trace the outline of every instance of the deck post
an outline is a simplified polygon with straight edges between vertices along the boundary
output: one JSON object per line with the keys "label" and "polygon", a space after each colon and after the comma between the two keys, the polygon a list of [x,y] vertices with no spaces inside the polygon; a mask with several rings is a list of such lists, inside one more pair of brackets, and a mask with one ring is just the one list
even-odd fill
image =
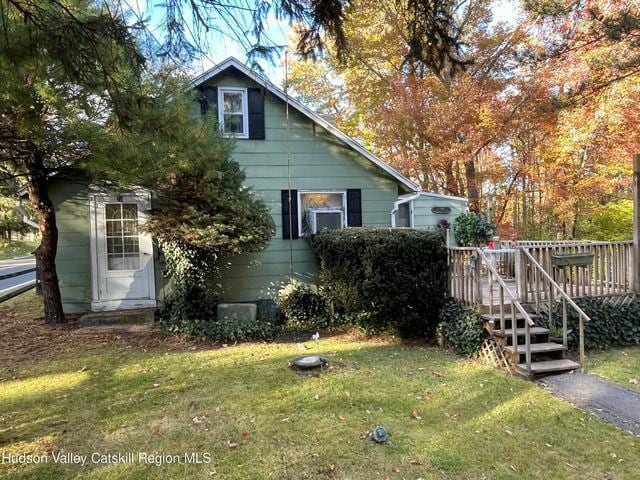
{"label": "deck post", "polygon": [[631,264],[632,290],[636,295],[640,294],[640,154],[634,155],[633,168],[633,246],[633,250]]}
{"label": "deck post", "polygon": [[525,279],[526,274],[524,262],[524,255],[520,249],[525,247],[516,247],[514,255],[515,257],[515,269],[516,291],[516,295],[517,299],[521,302],[525,300],[525,292],[524,292],[526,280]]}

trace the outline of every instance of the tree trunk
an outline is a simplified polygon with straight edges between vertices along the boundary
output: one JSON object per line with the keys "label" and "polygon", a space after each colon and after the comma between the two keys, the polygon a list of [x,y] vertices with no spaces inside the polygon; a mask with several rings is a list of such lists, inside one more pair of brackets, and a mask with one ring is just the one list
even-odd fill
{"label": "tree trunk", "polygon": [[46,176],[34,169],[29,181],[28,190],[30,200],[36,211],[39,218],[39,226],[41,234],[41,242],[35,253],[36,262],[43,298],[45,323],[60,323],[65,321],[55,263],[58,241],[58,232],[54,207],[48,193]]}
{"label": "tree trunk", "polygon": [[467,186],[467,191],[468,203],[470,211],[478,213],[479,211],[479,197],[476,179],[475,160],[470,160],[464,162],[465,168],[465,174]]}

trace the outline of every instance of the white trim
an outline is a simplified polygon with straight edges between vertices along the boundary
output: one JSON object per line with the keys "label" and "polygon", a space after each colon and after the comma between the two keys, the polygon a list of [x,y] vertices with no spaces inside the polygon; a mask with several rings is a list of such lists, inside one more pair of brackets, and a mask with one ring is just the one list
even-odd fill
{"label": "white trim", "polygon": [[[149,261],[147,277],[149,292],[149,299],[100,300],[100,269],[97,245],[99,224],[98,226],[97,215],[99,204],[114,203],[137,203],[139,219],[143,224],[148,218],[146,211],[151,207],[151,193],[139,187],[133,187],[127,192],[115,198],[98,187],[90,186],[89,205],[91,271],[92,283],[92,292],[91,311],[97,311],[157,307],[155,285],[155,265],[152,251]],[[146,254],[141,251],[141,255]]]}
{"label": "white trim", "polygon": [[157,303],[155,299],[144,300],[146,299],[142,299],[138,300],[123,300],[101,301],[91,301],[91,311],[109,311],[144,308],[157,308]]}
{"label": "white trim", "polygon": [[452,196],[448,195],[431,192],[430,192],[421,191],[416,193],[417,196],[424,196],[428,197],[444,199],[456,201],[460,201],[466,203],[468,203],[468,199],[463,197]]}
{"label": "white trim", "polygon": [[266,78],[258,74],[247,67],[234,57],[230,57],[225,60],[214,67],[206,71],[192,80],[193,84],[197,86],[222,72],[230,67],[234,67],[268,90],[277,97],[286,102],[314,122],[322,127],[393,177],[406,187],[413,191],[419,191],[420,187],[375,155],[367,150],[356,141],[298,101],[290,97],[282,90],[273,84]]}
{"label": "white trim", "polygon": [[[226,137],[247,139],[249,138],[248,103],[248,94],[246,88],[236,87],[228,87],[218,87],[217,91],[218,95],[218,120],[220,124],[222,135]],[[242,106],[243,126],[243,133],[241,134],[225,133],[224,128],[224,92],[237,93],[242,93]],[[238,112],[234,112],[236,115]]]}
{"label": "white trim", "polygon": [[400,204],[409,203],[410,213],[410,228],[414,228],[415,224],[414,215],[414,207],[413,200],[419,197],[421,195],[418,193],[398,197],[400,198],[394,203],[394,207],[390,213],[391,219],[391,227],[395,228],[396,226],[395,214],[399,209]]}
{"label": "white trim", "polygon": [[298,190],[297,194],[298,216],[297,220],[298,228],[298,236],[301,237],[305,236],[302,231],[302,220],[301,197],[302,194],[326,194],[328,193],[341,194],[343,199],[343,224],[342,228],[346,228],[348,224],[347,199],[347,194],[346,190],[332,190]]}

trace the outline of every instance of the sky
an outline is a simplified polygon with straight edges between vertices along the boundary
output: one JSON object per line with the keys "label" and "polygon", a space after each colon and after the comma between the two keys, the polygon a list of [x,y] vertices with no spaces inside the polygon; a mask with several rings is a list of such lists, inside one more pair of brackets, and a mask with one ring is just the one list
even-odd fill
{"label": "sky", "polygon": [[[193,62],[191,68],[192,74],[196,76],[214,66],[228,57],[233,56],[246,63],[247,57],[242,46],[227,35],[211,33],[208,37],[209,47],[205,53]],[[157,21],[158,14],[154,16],[154,2],[149,0],[123,0],[124,4],[130,6],[139,17],[149,18],[148,27],[159,39],[161,37],[160,28]],[[278,20],[271,14],[267,20],[266,33],[273,43],[277,45],[288,45],[291,29],[287,22]],[[517,6],[520,3],[516,0],[495,0],[493,6],[495,21],[503,21],[514,24],[520,12]],[[265,61],[261,62],[264,73],[275,85],[282,85],[284,77],[284,53],[279,57],[274,57],[274,66]]]}

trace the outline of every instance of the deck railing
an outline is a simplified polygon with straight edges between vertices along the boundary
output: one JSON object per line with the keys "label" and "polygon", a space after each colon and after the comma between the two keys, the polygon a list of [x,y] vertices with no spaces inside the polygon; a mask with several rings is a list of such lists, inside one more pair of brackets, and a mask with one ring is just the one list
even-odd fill
{"label": "deck railing", "polygon": [[[518,311],[526,318],[527,340],[529,336],[530,317],[523,305],[531,305],[535,312],[548,314],[550,325],[554,325],[557,305],[562,305],[560,312],[564,346],[567,347],[568,319],[568,310],[572,309],[578,314],[579,323],[580,363],[584,367],[584,324],[590,319],[572,299],[587,296],[617,296],[631,293],[632,241],[613,242],[577,241],[550,242],[546,241],[521,241],[514,247],[507,243],[498,245],[508,247],[491,250],[472,247],[449,247],[449,295],[466,305],[487,307],[491,316],[497,309],[504,330],[505,306],[511,304],[511,315]],[[559,267],[554,264],[553,255],[576,254],[593,254],[593,260],[586,266],[573,266]],[[527,342],[526,348],[528,369],[530,369],[530,347]],[[518,338],[513,338],[515,346]]]}
{"label": "deck railing", "polygon": [[585,363],[584,340],[584,324],[590,320],[586,313],[582,310],[544,268],[526,247],[518,247],[516,254],[518,268],[524,267],[526,271],[530,272],[530,276],[533,282],[531,290],[534,308],[537,314],[546,314],[548,319],[550,329],[555,326],[556,305],[562,304],[560,314],[561,318],[563,346],[568,348],[568,307],[572,308],[577,314],[579,321],[579,347],[580,363],[583,368]]}
{"label": "deck railing", "polygon": [[[449,284],[451,296],[466,305],[483,305],[483,284],[487,285],[489,315],[493,315],[496,309],[500,324],[500,332],[505,336],[505,322],[508,317],[511,321],[511,332],[514,354],[525,353],[526,371],[531,376],[531,342],[530,329],[535,323],[514,292],[509,288],[498,269],[495,259],[489,257],[489,253],[480,248],[472,247],[449,247]],[[524,321],[524,332],[517,332],[518,314]],[[525,345],[518,345],[518,335],[524,333]],[[496,287],[499,302],[495,305]],[[510,307],[508,312],[506,306]]]}
{"label": "deck railing", "polygon": [[[631,273],[632,241],[621,241],[619,242],[562,242],[532,245],[518,244],[527,250],[564,290],[572,298],[588,296],[609,296],[629,293],[631,289]],[[553,256],[559,254],[593,254],[593,260],[587,267],[556,267],[553,263]],[[532,294],[535,284],[532,277],[533,273],[531,269],[526,269],[521,272],[524,276],[518,279],[519,294],[526,303]]]}

